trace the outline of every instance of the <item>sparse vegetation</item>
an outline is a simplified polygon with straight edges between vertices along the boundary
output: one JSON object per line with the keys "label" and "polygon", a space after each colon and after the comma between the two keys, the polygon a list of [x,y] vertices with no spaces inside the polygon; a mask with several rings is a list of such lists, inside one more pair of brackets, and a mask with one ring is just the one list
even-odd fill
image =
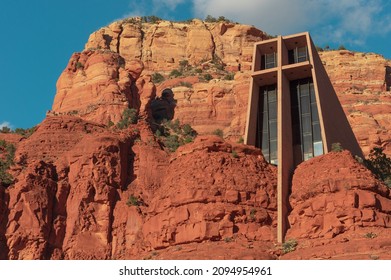
{"label": "sparse vegetation", "polygon": [[207,22],[213,23],[214,22],[232,22],[232,21],[228,19],[223,16],[218,16],[220,17],[216,18],[210,15],[207,15],[204,21]]}
{"label": "sparse vegetation", "polygon": [[118,127],[116,128],[123,129],[128,128],[130,124],[136,124],[138,119],[137,110],[133,108],[126,108],[123,112],[121,121],[118,122],[116,126]]}
{"label": "sparse vegetation", "polygon": [[377,237],[377,234],[376,234],[372,232],[369,232],[365,234],[364,237],[369,239],[373,239]]}
{"label": "sparse vegetation", "polygon": [[250,210],[250,216],[249,216],[251,221],[254,221],[255,220],[256,210],[257,209],[253,208]]}
{"label": "sparse vegetation", "polygon": [[151,77],[152,81],[154,84],[158,84],[164,81],[165,79],[163,75],[158,72],[156,72],[152,74]]}
{"label": "sparse vegetation", "polygon": [[138,199],[134,195],[130,195],[126,203],[126,205],[130,207],[131,206],[139,206],[140,204]]}
{"label": "sparse vegetation", "polygon": [[84,69],[84,65],[79,61],[76,63],[76,69]]}
{"label": "sparse vegetation", "polygon": [[231,154],[233,158],[238,158],[239,157],[236,151],[234,150],[232,150]]}
{"label": "sparse vegetation", "polygon": [[221,129],[218,129],[214,130],[212,134],[216,135],[222,138],[223,138],[223,131]]}
{"label": "sparse vegetation", "polygon": [[11,129],[9,127],[5,126],[3,126],[0,131],[0,133],[10,133],[11,131]]}
{"label": "sparse vegetation", "polygon": [[4,140],[0,140],[0,152],[4,155],[5,153],[5,157],[1,157],[0,160],[0,184],[1,184],[7,187],[8,186],[13,183],[13,178],[11,174],[8,173],[8,168],[9,170],[10,166],[14,164],[14,160],[15,152],[16,149],[14,145],[9,143]]}
{"label": "sparse vegetation", "polygon": [[213,79],[213,76],[211,74],[207,73],[203,76],[204,80],[209,81]]}
{"label": "sparse vegetation", "polygon": [[169,75],[169,77],[174,77],[174,78],[182,76],[183,74],[182,72],[176,69],[175,69],[171,71]]}
{"label": "sparse vegetation", "polygon": [[229,73],[224,76],[224,80],[234,80],[234,75],[236,74],[232,73]]}
{"label": "sparse vegetation", "polygon": [[163,144],[167,151],[172,152],[176,151],[178,147],[185,144],[193,141],[197,134],[195,130],[188,124],[181,125],[179,120],[171,121],[163,120],[159,125],[159,126],[155,132],[155,137]]}
{"label": "sparse vegetation", "polygon": [[344,150],[340,142],[339,144],[338,142],[336,143],[332,143],[331,150],[333,152],[342,152]]}
{"label": "sparse vegetation", "polygon": [[224,240],[224,242],[228,243],[233,241],[233,238],[231,237],[225,237]]}
{"label": "sparse vegetation", "polygon": [[338,48],[338,50],[346,50],[346,49],[344,45],[340,45]]}
{"label": "sparse vegetation", "polygon": [[162,21],[162,19],[154,15],[150,15],[152,16],[145,16],[141,17],[141,21],[144,23],[156,23],[160,21]]}
{"label": "sparse vegetation", "polygon": [[293,252],[296,248],[298,244],[296,240],[295,239],[291,239],[289,240],[288,240],[282,244],[282,250],[284,254],[291,252]]}
{"label": "sparse vegetation", "polygon": [[364,162],[365,165],[378,179],[383,181],[390,189],[391,187],[391,160],[385,153],[384,155],[383,148],[381,147],[374,147],[370,152],[368,159],[365,159]]}
{"label": "sparse vegetation", "polygon": [[238,139],[237,143],[242,144],[244,143],[244,138],[242,136]]}
{"label": "sparse vegetation", "polygon": [[21,135],[27,138],[33,134],[35,132],[36,128],[35,125],[34,127],[26,129],[20,128],[16,128],[13,132],[17,134]]}

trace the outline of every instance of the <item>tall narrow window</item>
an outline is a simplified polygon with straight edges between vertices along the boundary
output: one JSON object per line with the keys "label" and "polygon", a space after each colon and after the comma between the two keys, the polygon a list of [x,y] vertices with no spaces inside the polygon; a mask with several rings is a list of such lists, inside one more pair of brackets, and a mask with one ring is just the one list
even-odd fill
{"label": "tall narrow window", "polygon": [[262,55],[261,67],[262,71],[264,69],[268,69],[272,68],[277,67],[277,54],[275,53],[268,53],[270,54],[266,54]]}
{"label": "tall narrow window", "polygon": [[302,80],[291,81],[291,94],[292,116],[292,121],[293,143],[295,158],[296,163],[307,160],[310,158],[323,154],[323,145],[321,135],[320,125],[315,93],[312,79],[302,79]]}
{"label": "tall narrow window", "polygon": [[305,46],[301,47],[297,47],[293,49],[288,51],[288,56],[289,64],[297,63],[305,61],[309,60],[308,59],[308,54],[307,47]]}
{"label": "tall narrow window", "polygon": [[256,146],[261,148],[264,156],[267,161],[273,164],[277,164],[277,94],[276,85],[269,86],[261,87],[260,91],[259,106],[257,122],[257,135]]}

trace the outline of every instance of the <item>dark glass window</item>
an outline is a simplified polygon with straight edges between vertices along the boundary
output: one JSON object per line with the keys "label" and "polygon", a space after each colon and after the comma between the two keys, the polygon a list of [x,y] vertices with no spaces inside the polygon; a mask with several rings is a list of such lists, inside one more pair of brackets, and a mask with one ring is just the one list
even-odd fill
{"label": "dark glass window", "polygon": [[265,158],[267,161],[273,164],[277,164],[277,94],[276,85],[260,87],[259,110],[258,109],[257,131],[257,135],[256,146],[261,148]]}
{"label": "dark glass window", "polygon": [[293,144],[295,156],[295,162],[298,163],[306,160],[315,156],[323,154],[323,146],[320,127],[319,118],[316,100],[312,79],[302,79],[291,82],[291,95],[292,117],[292,122]]}
{"label": "dark glass window", "polygon": [[272,68],[277,67],[277,54],[275,53],[268,53],[270,54],[266,54],[262,55],[261,64],[262,64],[261,67],[262,71],[264,69],[268,69]]}
{"label": "dark glass window", "polygon": [[307,47],[305,46],[303,47],[298,47],[291,50],[288,50],[288,56],[289,64],[299,63],[300,62],[307,61],[308,59],[308,54]]}

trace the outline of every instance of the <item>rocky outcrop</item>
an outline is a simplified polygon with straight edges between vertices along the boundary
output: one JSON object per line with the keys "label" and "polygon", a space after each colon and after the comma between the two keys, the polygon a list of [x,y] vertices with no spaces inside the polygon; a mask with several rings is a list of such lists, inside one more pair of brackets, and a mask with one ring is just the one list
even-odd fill
{"label": "rocky outcrop", "polygon": [[390,62],[380,55],[372,53],[361,53],[343,50],[339,51],[325,51],[319,53],[328,74],[343,106],[346,114],[364,154],[368,154],[374,146],[382,146],[385,150],[386,154],[391,155],[391,140],[389,136],[390,125],[391,99],[389,92],[391,84],[390,81]]}
{"label": "rocky outcrop", "polygon": [[84,49],[106,49],[119,54],[127,61],[140,60],[144,63],[147,70],[154,71],[165,71],[177,69],[180,61],[188,60],[192,66],[209,60],[220,59],[232,70],[249,70],[251,66],[251,60],[253,49],[253,43],[266,38],[266,34],[252,26],[225,22],[209,23],[195,19],[188,23],[182,23],[166,21],[160,21],[156,23],[142,23],[137,19],[129,19],[115,22],[91,34]]}
{"label": "rocky outcrop", "polygon": [[391,228],[391,199],[387,187],[375,178],[372,173],[354,159],[347,150],[339,153],[333,152],[304,162],[298,166],[294,173],[290,201],[293,210],[289,216],[290,226],[287,237],[300,238],[332,238],[346,231],[354,230],[360,227],[376,227]]}
{"label": "rocky outcrop", "polygon": [[[129,107],[136,108],[144,118],[151,119],[152,114],[150,105],[167,87],[173,91],[176,104],[173,117],[191,125],[201,134],[207,134],[217,129],[223,130],[225,138],[236,141],[244,135],[247,107],[253,43],[266,38],[265,33],[251,26],[225,22],[209,23],[196,20],[185,23],[162,21],[155,23],[142,23],[138,18],[115,22],[91,34],[82,53],[73,55],[57,84],[57,94],[50,115],[71,114],[106,125],[110,122],[116,123],[121,120],[122,112]],[[391,84],[390,63],[380,55],[339,50],[319,52],[320,56],[364,153],[368,154],[374,146],[383,146],[386,154],[391,155],[391,140],[389,136],[391,100],[388,93]],[[170,76],[172,69],[183,74],[179,77]],[[153,79],[156,74],[161,74],[165,81]],[[205,74],[209,76],[205,81]]]}
{"label": "rocky outcrop", "polygon": [[232,240],[236,235],[251,241],[267,242],[275,238],[276,194],[276,169],[266,163],[259,150],[238,144],[230,144],[218,137],[198,137],[194,143],[182,147],[175,153],[170,155],[160,147],[147,123],[142,121],[124,130],[109,128],[71,116],[55,116],[46,118],[33,135],[19,143],[12,172],[16,182],[7,189],[0,188],[0,222],[3,226],[0,232],[0,245],[2,249],[2,258],[13,259],[87,259],[136,258],[153,250],[197,242]]}

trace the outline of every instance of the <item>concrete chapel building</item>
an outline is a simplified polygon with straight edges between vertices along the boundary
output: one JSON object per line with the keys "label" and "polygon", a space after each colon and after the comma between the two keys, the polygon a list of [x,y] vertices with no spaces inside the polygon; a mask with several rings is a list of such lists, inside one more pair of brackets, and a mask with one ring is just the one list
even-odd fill
{"label": "concrete chapel building", "polygon": [[279,242],[283,242],[288,225],[288,214],[289,196],[292,174],[297,165],[309,159],[329,152],[333,143],[341,143],[343,148],[351,151],[353,155],[363,156],[359,146],[314,45],[308,32],[298,34],[283,36],[256,43],[254,49],[245,138],[245,143],[261,148],[266,160],[278,167],[278,183],[277,187],[278,201],[278,222],[277,237]]}

